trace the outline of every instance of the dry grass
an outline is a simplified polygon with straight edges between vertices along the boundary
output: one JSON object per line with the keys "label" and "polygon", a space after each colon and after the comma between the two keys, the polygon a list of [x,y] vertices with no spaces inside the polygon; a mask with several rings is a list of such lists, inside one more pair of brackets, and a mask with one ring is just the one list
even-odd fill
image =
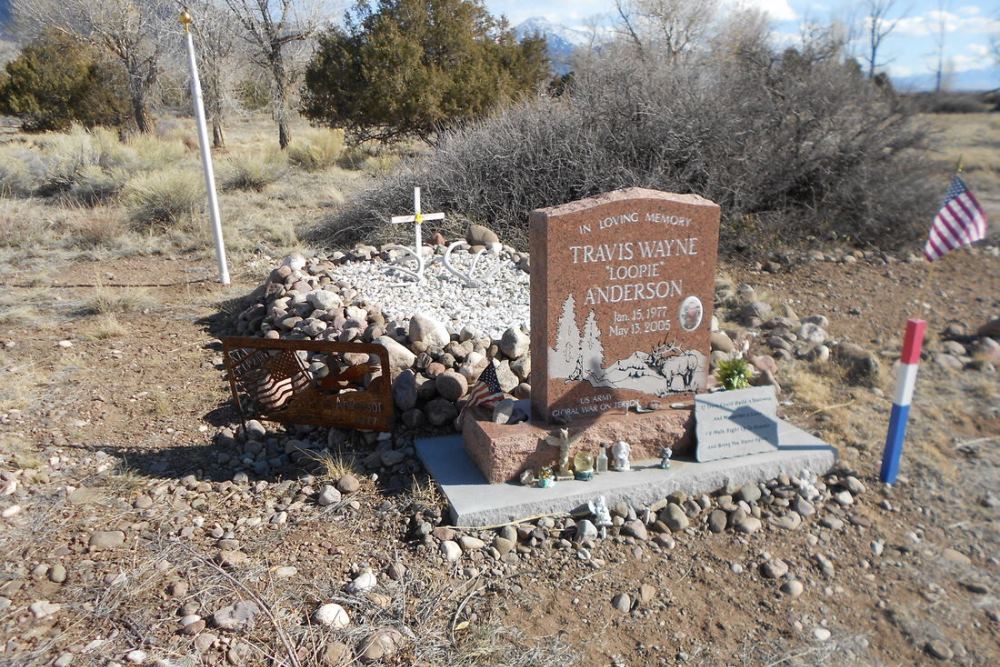
{"label": "dry grass", "polygon": [[351,474],[357,476],[360,481],[364,477],[355,452],[345,452],[339,447],[335,453],[328,450],[324,450],[317,454],[311,454],[310,458],[315,465],[317,481],[334,483],[346,475]]}
{"label": "dry grass", "polygon": [[147,290],[140,288],[99,287],[95,288],[92,296],[86,301],[78,313],[84,315],[95,315],[114,316],[146,312],[155,307],[156,301]]}
{"label": "dry grass", "polygon": [[255,151],[249,153],[229,156],[221,171],[221,189],[225,191],[233,190],[261,192],[268,186],[284,177],[287,173],[289,168],[287,155],[274,149]]}
{"label": "dry grass", "polygon": [[417,478],[415,475],[411,480],[409,491],[409,495],[415,503],[430,507],[436,507],[443,506],[445,502],[436,483],[429,477]]}
{"label": "dry grass", "polygon": [[82,332],[86,336],[98,340],[105,340],[123,337],[128,333],[128,329],[120,322],[114,313],[107,313],[96,318],[94,322]]}
{"label": "dry grass", "polygon": [[967,386],[968,392],[974,397],[986,403],[991,403],[996,404],[1000,398],[1000,386],[994,376],[976,374],[970,381]]}
{"label": "dry grass", "polygon": [[[197,154],[186,149],[183,140],[195,135],[190,120],[162,118],[155,136],[137,136],[122,144],[114,133],[102,130],[89,132],[77,127],[63,134],[14,135],[0,147],[0,266],[5,266],[5,277],[17,283],[58,281],[60,268],[74,261],[108,261],[123,257],[172,253],[208,258],[212,255],[212,237],[205,213],[205,192]],[[233,275],[242,275],[246,263],[303,249],[298,232],[315,224],[329,209],[340,208],[349,193],[361,188],[372,172],[389,168],[398,158],[397,154],[368,148],[357,152],[357,163],[341,160],[344,154],[342,133],[294,123],[292,150],[287,154],[277,151],[271,121],[262,117],[236,120],[228,130],[228,158],[217,159],[220,187],[220,207]]]}
{"label": "dry grass", "polygon": [[15,409],[22,410],[29,407],[33,403],[38,383],[44,382],[44,373],[35,367],[32,362],[24,362],[23,356],[13,350],[9,351],[0,348],[0,413]]}
{"label": "dry grass", "polygon": [[101,485],[105,493],[112,498],[121,498],[130,499],[146,486],[147,480],[141,473],[129,466],[127,460],[122,459],[110,473],[103,478]]}
{"label": "dry grass", "polygon": [[300,133],[287,150],[289,163],[310,172],[326,170],[336,165],[344,150],[344,134],[342,130],[313,129]]}
{"label": "dry grass", "polygon": [[138,177],[129,182],[123,195],[125,205],[129,213],[129,217],[135,227],[142,230],[159,227],[168,227],[193,222],[197,212],[203,205],[205,201],[204,183],[200,174],[190,169],[172,169]]}

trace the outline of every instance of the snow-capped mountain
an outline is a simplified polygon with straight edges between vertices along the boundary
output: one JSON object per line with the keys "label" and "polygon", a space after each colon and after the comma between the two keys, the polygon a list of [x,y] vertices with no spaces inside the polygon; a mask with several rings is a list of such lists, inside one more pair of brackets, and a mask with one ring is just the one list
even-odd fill
{"label": "snow-capped mountain", "polygon": [[515,36],[520,40],[530,37],[545,37],[547,44],[547,50],[553,69],[558,73],[563,74],[569,71],[571,56],[577,48],[586,46],[591,42],[591,37],[587,32],[567,27],[550,21],[541,17],[533,17],[522,22],[514,28]]}

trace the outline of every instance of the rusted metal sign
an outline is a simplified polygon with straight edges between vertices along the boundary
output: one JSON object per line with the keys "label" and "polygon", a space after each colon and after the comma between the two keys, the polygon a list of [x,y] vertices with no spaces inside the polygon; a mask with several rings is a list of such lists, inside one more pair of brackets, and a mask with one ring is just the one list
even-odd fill
{"label": "rusted metal sign", "polygon": [[[242,337],[228,337],[222,339],[225,365],[234,399],[244,419],[253,416],[277,422],[389,431],[392,425],[393,405],[388,351],[382,345]],[[307,359],[320,364],[312,367]]]}

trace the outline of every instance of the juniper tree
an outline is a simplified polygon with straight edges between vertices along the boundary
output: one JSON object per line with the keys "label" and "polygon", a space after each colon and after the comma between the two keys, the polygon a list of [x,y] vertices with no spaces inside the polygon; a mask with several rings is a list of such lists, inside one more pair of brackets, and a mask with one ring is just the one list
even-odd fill
{"label": "juniper tree", "polygon": [[477,0],[380,0],[377,7],[367,0],[361,0],[347,17],[345,27],[334,27],[319,36],[319,47],[306,71],[303,114],[317,122],[347,129],[356,140],[375,139],[388,142],[409,136],[429,140],[438,132],[484,116],[499,105],[535,92],[549,74],[544,39],[531,38],[518,43],[505,20],[495,20]]}

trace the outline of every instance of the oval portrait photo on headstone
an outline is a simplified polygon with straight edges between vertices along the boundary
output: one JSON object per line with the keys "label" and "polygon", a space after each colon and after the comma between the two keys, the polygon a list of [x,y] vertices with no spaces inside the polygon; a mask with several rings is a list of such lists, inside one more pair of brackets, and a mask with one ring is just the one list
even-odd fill
{"label": "oval portrait photo on headstone", "polygon": [[680,306],[678,314],[678,318],[682,329],[689,332],[696,330],[702,322],[704,311],[701,300],[695,296],[689,296],[683,300]]}

